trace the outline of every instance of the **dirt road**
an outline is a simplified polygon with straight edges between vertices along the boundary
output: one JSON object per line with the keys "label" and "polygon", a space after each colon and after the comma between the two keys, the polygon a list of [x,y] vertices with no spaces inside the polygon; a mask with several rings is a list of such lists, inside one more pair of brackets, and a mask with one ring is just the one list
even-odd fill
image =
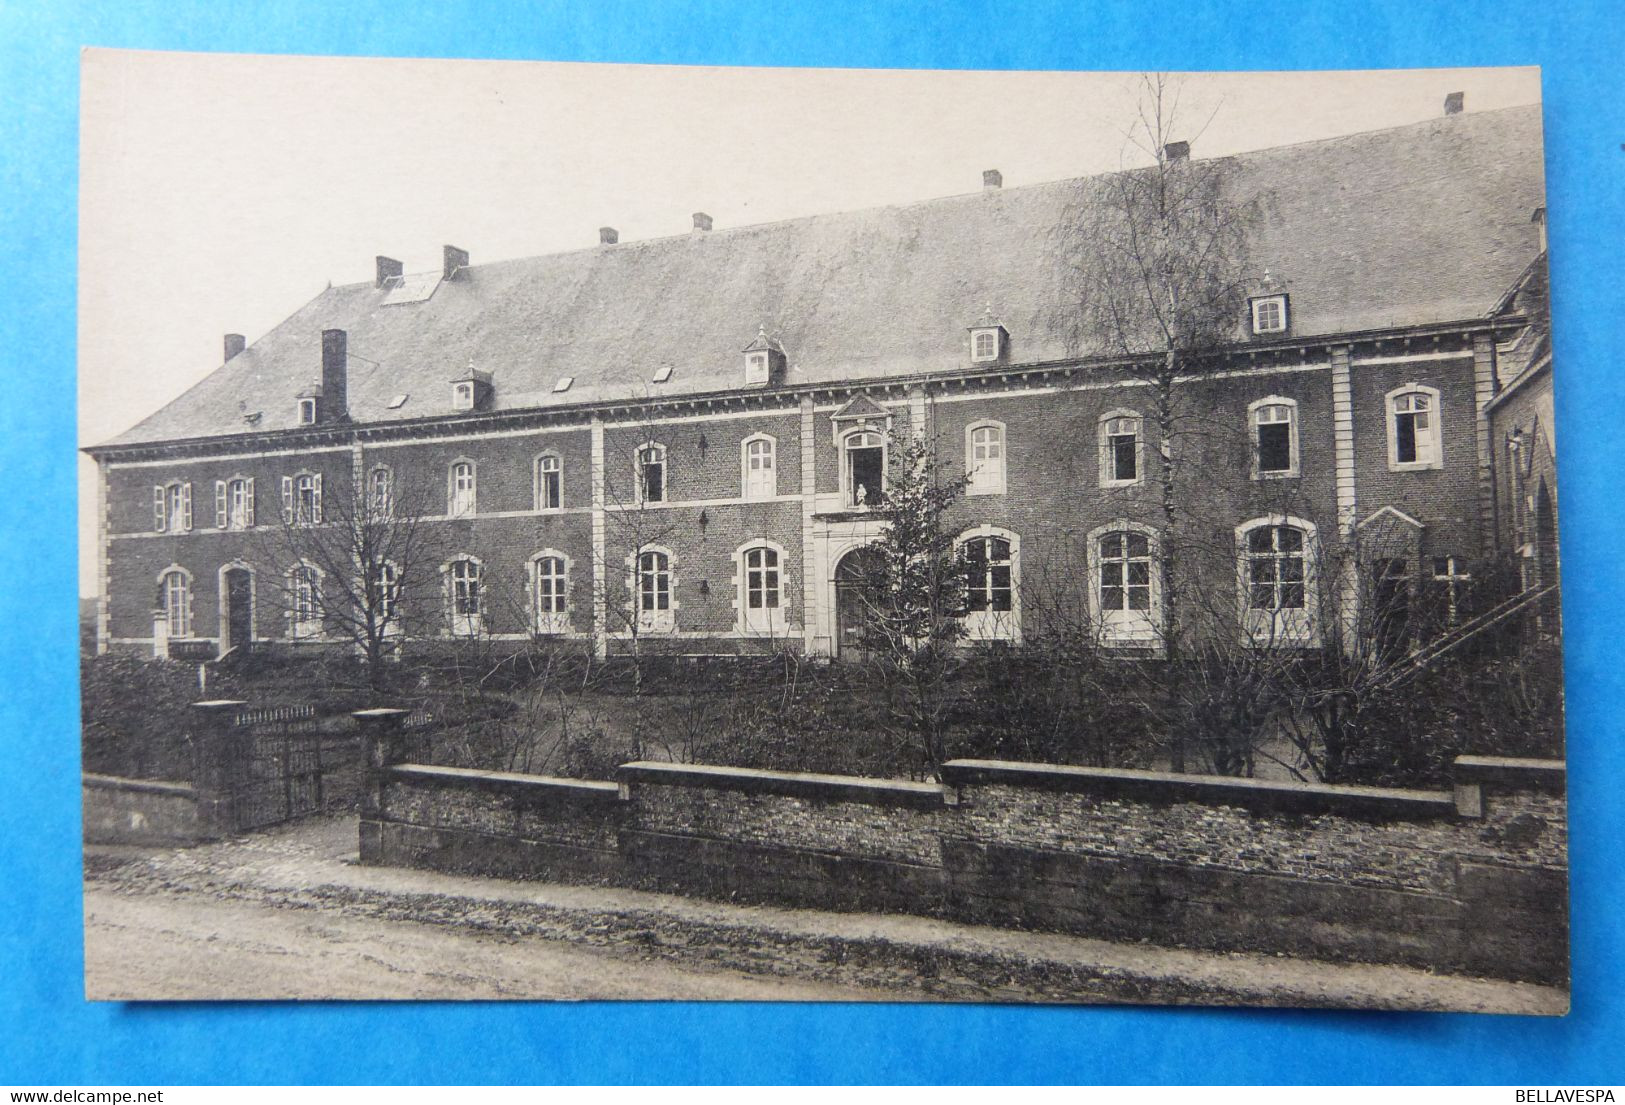
{"label": "dirt road", "polygon": [[391,998],[400,999],[858,1000],[874,1000],[885,993],[862,987],[752,975],[704,964],[681,965],[665,960],[641,960],[634,954],[538,938],[507,938],[415,923],[308,910],[291,910],[240,901],[122,894],[108,889],[86,886],[86,995],[93,1000],[134,1000],[162,994],[175,999]]}
{"label": "dirt road", "polygon": [[1127,944],[1061,934],[1001,929],[900,914],[833,913],[714,901],[625,888],[513,881],[359,865],[354,817],[315,818],[220,843],[185,849],[90,848],[85,858],[87,993],[93,998],[283,997],[826,1000],[905,1000],[1188,1003],[1562,1013],[1568,1002],[1564,991],[1522,983],[1433,974],[1409,968]]}

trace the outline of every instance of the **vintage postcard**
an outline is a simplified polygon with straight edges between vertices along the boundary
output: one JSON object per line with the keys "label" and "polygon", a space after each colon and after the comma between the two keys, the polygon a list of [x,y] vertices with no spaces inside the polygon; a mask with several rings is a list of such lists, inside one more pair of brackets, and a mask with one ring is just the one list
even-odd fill
{"label": "vintage postcard", "polygon": [[627,998],[1235,1004],[1562,1013],[1568,1006],[1567,836],[1555,445],[1539,72],[1527,69],[1205,74],[802,71],[93,52],[83,58],[80,387],[86,993],[92,998]]}

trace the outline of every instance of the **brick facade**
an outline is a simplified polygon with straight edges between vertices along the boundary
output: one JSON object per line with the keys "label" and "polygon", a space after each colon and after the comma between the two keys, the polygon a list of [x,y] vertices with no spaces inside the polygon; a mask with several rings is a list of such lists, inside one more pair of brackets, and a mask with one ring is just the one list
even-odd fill
{"label": "brick facade", "polygon": [[[288,635],[282,586],[294,554],[281,529],[281,480],[296,473],[319,473],[327,496],[346,493],[353,473],[389,466],[400,506],[426,518],[429,551],[402,599],[418,613],[413,635],[435,637],[445,600],[441,566],[463,556],[480,561],[485,599],[482,629],[502,639],[532,631],[529,561],[546,550],[569,563],[567,633],[606,649],[626,647],[633,611],[633,553],[644,545],[669,551],[674,609],[670,630],[642,631],[646,647],[688,652],[730,652],[788,642],[815,652],[832,651],[833,573],[840,556],[876,533],[884,515],[843,504],[836,415],[859,388],[827,388],[798,410],[768,401],[690,413],[656,405],[605,422],[598,456],[587,414],[569,423],[533,429],[373,431],[344,445],[106,464],[109,644],[147,647],[161,576],[176,566],[191,576],[191,638],[218,640],[222,567],[241,563],[256,572],[255,637],[271,641]],[[1352,462],[1339,471],[1337,406],[1331,346],[1311,347],[1264,368],[1233,358],[1179,384],[1174,449],[1190,586],[1230,591],[1235,527],[1250,519],[1283,514],[1311,522],[1330,549],[1339,540],[1339,496],[1351,497],[1357,518],[1389,506],[1422,523],[1418,555],[1477,558],[1494,543],[1479,527],[1473,360],[1467,335],[1457,351],[1406,354],[1393,342],[1356,345],[1349,366]],[[996,494],[967,494],[949,513],[955,529],[993,528],[1018,539],[1021,589],[1030,594],[1084,572],[1089,532],[1123,519],[1159,530],[1162,519],[1152,391],[1120,372],[1005,373],[928,384],[914,393],[874,388],[895,434],[909,433],[921,415],[944,466],[965,464],[968,427],[990,421],[1003,427],[1006,478]],[[1437,470],[1391,471],[1386,395],[1412,382],[1438,390],[1443,458]],[[1254,478],[1248,407],[1265,398],[1295,403],[1296,473],[1288,478]],[[780,550],[782,616],[766,634],[742,625],[740,549],[756,542]],[[1099,425],[1108,411],[1142,416],[1140,481],[1102,487]],[[216,528],[215,481],[253,477],[256,525],[251,532]],[[154,533],[153,489],[176,481],[192,485],[192,530]],[[745,499],[742,443],[765,435],[773,441],[774,479],[770,497]],[[637,451],[650,442],[664,449],[663,501],[641,503],[634,480]],[[468,517],[449,517],[449,466],[460,461],[476,466],[476,507]],[[561,506],[537,509],[535,460],[549,452],[561,461]],[[595,634],[592,600],[601,594],[605,612]]]}

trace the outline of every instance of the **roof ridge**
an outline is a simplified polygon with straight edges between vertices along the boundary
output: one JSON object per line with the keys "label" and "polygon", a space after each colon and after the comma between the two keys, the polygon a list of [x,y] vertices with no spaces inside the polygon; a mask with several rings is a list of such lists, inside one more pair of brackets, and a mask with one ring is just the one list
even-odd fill
{"label": "roof ridge", "polygon": [[[720,227],[707,231],[689,230],[609,244],[600,243],[566,249],[508,257],[466,266],[464,271],[478,274],[478,270],[545,259],[644,248],[679,241],[690,241],[779,227],[790,227],[818,220],[892,212],[901,212],[942,203],[1000,197],[1014,193],[1051,189],[1137,170],[1130,168],[1119,168],[1002,187],[953,193],[894,203],[838,209]],[[1439,116],[1405,123],[1277,145],[1258,147],[1195,160],[1211,161],[1257,157],[1319,145],[1327,145],[1436,124],[1451,117]],[[1540,102],[1515,105],[1461,114],[1463,118],[1478,118],[1542,107]],[[362,280],[334,287],[345,289],[371,285],[372,281]],[[431,267],[418,274],[433,272]]]}

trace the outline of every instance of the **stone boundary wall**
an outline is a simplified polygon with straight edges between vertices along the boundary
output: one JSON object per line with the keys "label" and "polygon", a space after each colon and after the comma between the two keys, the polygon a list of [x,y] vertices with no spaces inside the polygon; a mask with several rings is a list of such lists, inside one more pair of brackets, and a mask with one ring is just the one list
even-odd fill
{"label": "stone boundary wall", "polygon": [[87,844],[189,844],[202,840],[204,833],[199,821],[197,794],[188,783],[133,779],[89,773],[82,773],[82,809],[83,841]]}
{"label": "stone boundary wall", "polygon": [[362,862],[472,873],[617,883],[722,898],[824,908],[898,911],[1104,937],[1221,949],[1397,963],[1561,984],[1567,982],[1566,821],[1561,762],[1475,759],[1463,763],[1452,792],[1343,787],[976,760],[945,763],[940,784],[649,762],[623,764],[614,783],[421,766],[403,761],[410,744],[395,711],[369,711],[364,726],[369,767],[360,832]]}

